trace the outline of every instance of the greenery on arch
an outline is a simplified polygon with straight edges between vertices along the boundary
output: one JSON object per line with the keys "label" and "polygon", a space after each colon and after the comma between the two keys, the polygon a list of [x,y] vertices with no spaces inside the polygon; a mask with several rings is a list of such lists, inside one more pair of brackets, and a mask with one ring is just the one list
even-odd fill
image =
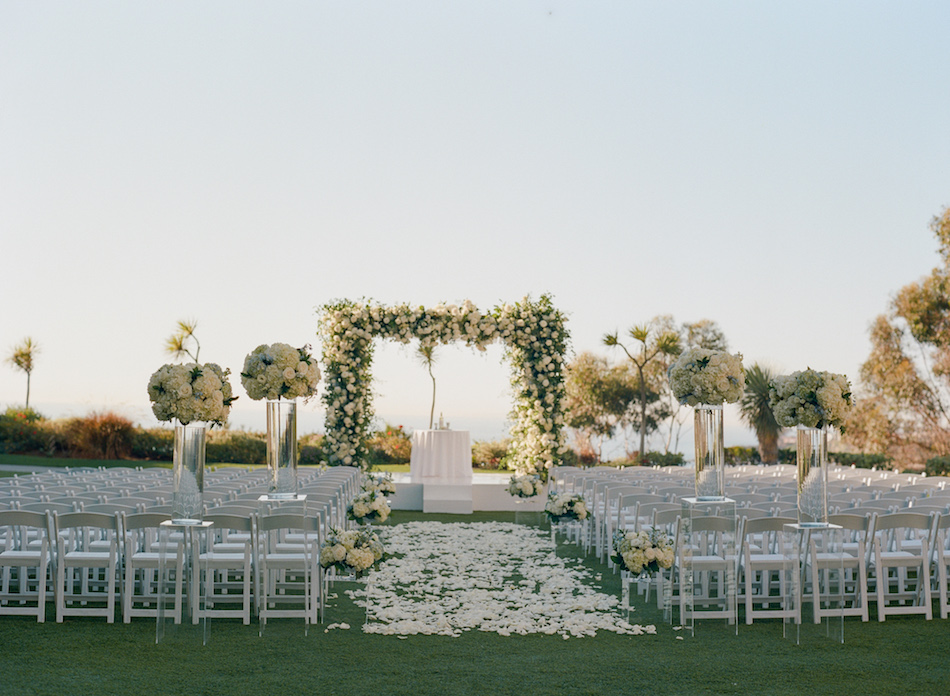
{"label": "greenery on arch", "polygon": [[484,314],[468,300],[458,305],[440,304],[432,308],[402,304],[390,306],[342,299],[319,308],[319,334],[323,347],[325,423],[325,447],[330,465],[365,466],[369,433],[373,420],[372,357],[377,337],[406,344],[415,339],[432,346],[460,341],[483,352],[490,343],[502,342],[510,368],[514,402],[511,414],[512,443],[507,457],[519,474],[536,473],[546,478],[548,470],[558,462],[566,450],[563,433],[564,359],[569,338],[564,314],[554,307],[550,295],[542,295],[536,302],[527,297],[514,304],[502,304]]}

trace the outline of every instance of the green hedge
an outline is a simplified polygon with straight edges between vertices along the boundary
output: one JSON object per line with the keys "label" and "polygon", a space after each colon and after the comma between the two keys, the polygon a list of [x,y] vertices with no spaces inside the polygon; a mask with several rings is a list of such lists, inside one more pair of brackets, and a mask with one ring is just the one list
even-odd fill
{"label": "green hedge", "polygon": [[950,456],[940,456],[929,459],[925,464],[925,473],[929,476],[943,476],[950,475]]}
{"label": "green hedge", "polygon": [[841,466],[853,466],[857,468],[867,469],[876,468],[890,468],[892,462],[892,458],[882,454],[845,453],[837,452],[828,453],[829,460]]}

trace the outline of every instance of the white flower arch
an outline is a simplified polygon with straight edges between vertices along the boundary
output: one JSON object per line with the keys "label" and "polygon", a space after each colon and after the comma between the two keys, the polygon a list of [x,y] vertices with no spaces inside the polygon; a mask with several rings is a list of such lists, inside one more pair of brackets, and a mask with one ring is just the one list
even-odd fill
{"label": "white flower arch", "polygon": [[566,449],[563,433],[564,359],[569,337],[563,314],[553,306],[550,296],[544,294],[536,303],[526,297],[519,303],[496,306],[490,313],[482,313],[468,300],[459,305],[439,305],[430,309],[403,304],[390,306],[344,300],[320,307],[319,335],[323,345],[325,423],[326,431],[325,449],[330,465],[365,466],[369,431],[374,417],[371,367],[375,338],[383,338],[407,344],[414,339],[433,345],[462,341],[479,350],[496,341],[503,342],[510,367],[514,399],[509,457],[519,474],[536,473],[546,478],[548,470],[558,462]]}

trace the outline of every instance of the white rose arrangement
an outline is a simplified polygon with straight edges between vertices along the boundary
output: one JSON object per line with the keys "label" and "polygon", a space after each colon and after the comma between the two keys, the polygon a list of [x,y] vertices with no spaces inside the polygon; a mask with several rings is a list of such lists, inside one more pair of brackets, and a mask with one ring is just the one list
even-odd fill
{"label": "white rose arrangement", "polygon": [[384,547],[377,534],[369,528],[361,528],[354,530],[344,530],[337,528],[331,528],[321,547],[319,560],[322,567],[326,568],[335,567],[340,573],[348,575],[354,573],[358,576],[369,570],[384,557]]}
{"label": "white rose arrangement", "polygon": [[361,483],[361,487],[364,492],[376,493],[377,492],[387,497],[396,491],[391,473],[386,473],[375,475],[363,474]]}
{"label": "white rose arrangement", "polygon": [[235,399],[228,378],[230,370],[213,363],[166,364],[153,373],[149,380],[148,392],[154,414],[159,421],[171,421],[176,419],[183,424],[199,421],[207,421],[221,426],[227,421],[231,405]]}
{"label": "white rose arrangement", "polygon": [[299,397],[307,399],[315,395],[321,374],[316,361],[309,352],[309,345],[298,349],[284,343],[275,343],[271,345],[260,345],[246,356],[241,374],[241,381],[250,398],[254,400],[268,399],[275,400],[280,398],[291,399]]}
{"label": "white rose arrangement", "polygon": [[636,576],[646,573],[653,573],[661,569],[669,569],[673,565],[675,555],[672,543],[666,533],[656,529],[648,531],[642,531],[638,532],[619,530],[614,534],[613,545],[614,555],[610,557],[614,562],[624,567],[631,573]]}
{"label": "white rose arrangement", "polygon": [[536,496],[540,494],[544,491],[545,484],[540,475],[534,474],[529,474],[525,475],[515,475],[511,477],[509,484],[508,491],[511,495],[523,498],[528,498]]}
{"label": "white rose arrangement", "polygon": [[347,518],[366,525],[373,521],[384,522],[392,514],[388,499],[384,494],[378,491],[364,491],[355,497],[347,509]]}
{"label": "white rose arrangement", "polygon": [[560,494],[550,493],[548,496],[548,500],[545,508],[545,512],[551,522],[555,523],[565,519],[585,520],[588,516],[588,512],[585,501],[581,495],[564,493]]}
{"label": "white rose arrangement", "polygon": [[845,375],[809,369],[775,377],[770,384],[770,405],[777,423],[784,427],[794,427],[798,425],[820,428],[827,426],[841,427],[846,416],[853,404],[850,383]]}
{"label": "white rose arrangement", "polygon": [[744,391],[744,373],[741,354],[732,355],[726,352],[699,348],[691,348],[684,351],[671,366],[668,374],[672,392],[681,404],[695,406],[699,404],[712,405],[737,402]]}

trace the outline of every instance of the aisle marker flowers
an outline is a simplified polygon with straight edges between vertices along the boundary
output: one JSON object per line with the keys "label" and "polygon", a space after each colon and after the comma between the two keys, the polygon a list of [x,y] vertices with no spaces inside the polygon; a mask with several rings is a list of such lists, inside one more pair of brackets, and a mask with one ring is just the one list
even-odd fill
{"label": "aisle marker flowers", "polygon": [[572,494],[566,493],[556,494],[552,492],[548,496],[548,500],[545,508],[545,512],[551,522],[554,523],[567,519],[583,521],[588,518],[588,511],[584,500],[582,496],[578,494]]}
{"label": "aisle marker flowers", "polygon": [[345,530],[331,527],[321,547],[319,562],[324,569],[334,568],[342,575],[354,574],[359,577],[374,567],[384,557],[384,547],[377,534],[369,527],[362,527],[355,530]]}
{"label": "aisle marker flowers", "polygon": [[387,497],[381,492],[374,490],[372,491],[364,491],[353,498],[347,509],[347,518],[358,522],[367,524],[374,521],[385,522],[391,514],[391,509]]}
{"label": "aisle marker flowers", "polygon": [[668,569],[672,566],[674,559],[674,552],[673,545],[666,533],[660,530],[653,529],[648,532],[643,530],[639,532],[620,530],[614,533],[613,546],[614,554],[611,559],[634,575],[638,576],[644,573],[654,573],[661,569]]}
{"label": "aisle marker flowers", "polygon": [[523,498],[530,498],[540,495],[545,490],[545,484],[540,475],[534,474],[527,474],[525,475],[516,475],[512,476],[509,482],[508,491],[510,495]]}

